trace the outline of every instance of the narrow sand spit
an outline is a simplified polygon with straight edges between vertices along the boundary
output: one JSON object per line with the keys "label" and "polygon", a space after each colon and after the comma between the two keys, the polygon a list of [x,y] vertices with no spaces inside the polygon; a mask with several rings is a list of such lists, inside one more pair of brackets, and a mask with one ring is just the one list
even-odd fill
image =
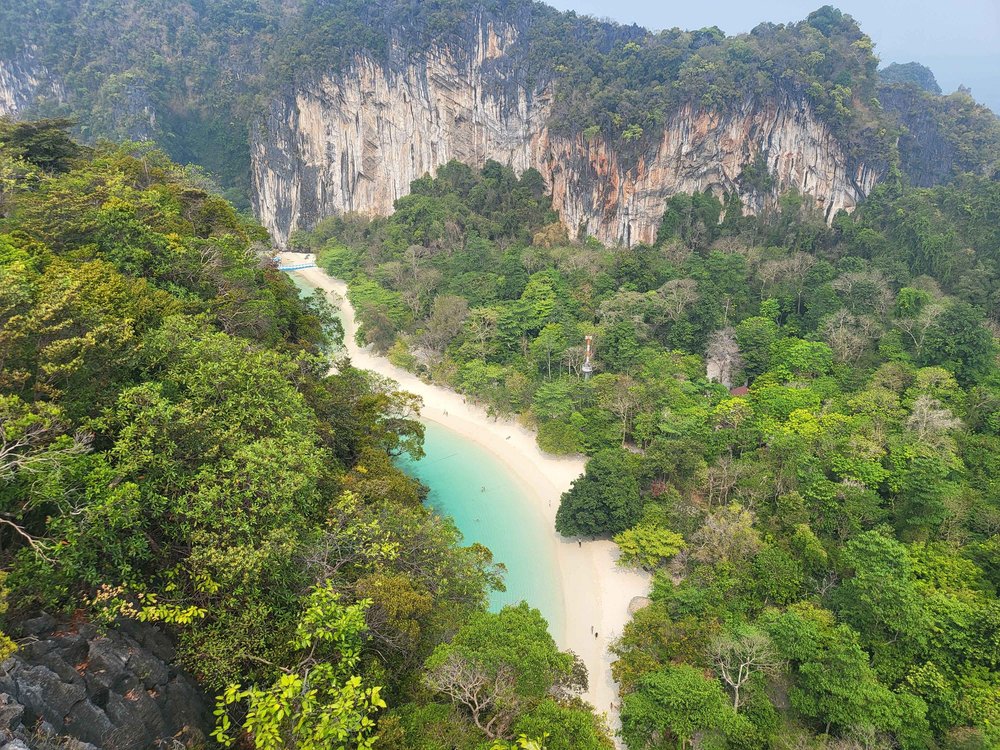
{"label": "narrow sand spit", "polygon": [[[547,525],[545,531],[559,566],[558,574],[565,607],[565,629],[552,634],[560,647],[577,653],[587,666],[590,684],[585,696],[599,712],[607,712],[613,729],[618,727],[618,691],[611,674],[611,657],[607,650],[609,642],[621,634],[629,618],[627,609],[632,598],[648,594],[649,575],[616,566],[617,548],[610,540],[587,541],[561,537],[553,527],[560,496],[584,470],[583,458],[558,458],[543,453],[537,446],[534,432],[515,423],[489,417],[483,408],[465,401],[461,394],[423,381],[366,348],[357,347],[354,336],[356,328],[354,311],[346,298],[346,283],[332,278],[317,267],[295,271],[309,284],[323,289],[341,311],[347,350],[353,365],[394,379],[402,388],[423,398],[422,419],[443,425],[492,453],[529,489]],[[291,264],[302,262],[303,255],[288,254],[281,257]]]}

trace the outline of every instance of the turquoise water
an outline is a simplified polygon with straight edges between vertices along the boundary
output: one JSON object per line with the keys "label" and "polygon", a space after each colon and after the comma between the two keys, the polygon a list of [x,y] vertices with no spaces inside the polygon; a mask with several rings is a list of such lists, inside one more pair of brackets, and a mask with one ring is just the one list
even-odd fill
{"label": "turquoise water", "polygon": [[316,287],[308,282],[299,273],[288,273],[288,277],[296,287],[300,290],[300,294],[304,297],[308,297]]}
{"label": "turquoise water", "polygon": [[[550,632],[561,633],[565,623],[565,612],[557,575],[557,564],[548,539],[550,523],[535,506],[528,491],[504,464],[487,451],[453,431],[434,422],[425,422],[424,458],[417,462],[405,456],[397,462],[401,470],[429,487],[428,505],[439,514],[452,517],[466,544],[480,543],[492,550],[495,562],[503,563],[507,570],[505,577],[506,592],[493,592],[489,602],[492,610],[524,600],[541,611],[550,624]],[[298,273],[289,273],[290,278],[305,296],[310,294],[315,287],[307,282]]]}
{"label": "turquoise water", "polygon": [[418,462],[405,457],[399,461],[400,468],[429,487],[428,504],[438,513],[452,517],[463,535],[465,544],[480,543],[492,549],[495,561],[507,566],[506,592],[495,592],[491,597],[491,609],[497,610],[503,606],[524,600],[541,611],[549,622],[552,632],[561,632],[565,616],[556,573],[557,563],[550,549],[548,523],[542,514],[535,508],[526,490],[498,458],[454,432],[433,422],[425,422],[425,457]]}

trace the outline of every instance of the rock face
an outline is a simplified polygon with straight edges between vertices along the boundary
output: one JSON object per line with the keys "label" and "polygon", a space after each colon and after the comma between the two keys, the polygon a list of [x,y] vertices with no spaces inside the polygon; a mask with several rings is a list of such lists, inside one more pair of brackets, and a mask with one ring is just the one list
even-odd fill
{"label": "rock face", "polygon": [[[294,90],[273,99],[252,130],[250,154],[253,202],[260,220],[282,246],[295,228],[309,227],[324,216],[347,212],[381,216],[392,212],[394,201],[407,193],[411,182],[454,158],[477,168],[492,158],[520,172],[535,167],[552,190],[554,205],[572,238],[584,232],[608,244],[654,241],[666,199],[677,192],[738,192],[747,211],[761,211],[791,187],[813,196],[829,219],[840,209],[852,210],[881,176],[881,166],[852,162],[827,127],[814,116],[808,104],[790,95],[730,103],[724,114],[687,105],[668,115],[663,128],[624,145],[599,136],[571,135],[552,127],[553,99],[551,80],[530,80],[519,30],[529,21],[504,22],[483,17],[471,22],[460,36],[416,52],[399,40],[390,44],[384,59],[360,54],[340,73],[299,83]],[[92,94],[102,104],[96,121],[86,123],[91,131],[118,138],[157,138],[165,113],[157,111],[146,82],[137,74],[123,74],[107,78]],[[39,64],[30,51],[0,63],[0,116],[39,111],[38,104],[64,101],[62,84]],[[747,166],[754,166],[757,179],[747,179]],[[924,160],[931,164],[939,154],[932,149]]]}
{"label": "rock face", "polygon": [[[93,94],[103,105],[101,116],[84,118],[88,130],[114,140],[154,140],[158,135],[156,113],[147,85],[141,77],[133,75],[109,76]],[[67,103],[67,96],[61,80],[42,65],[30,53],[11,60],[0,59],[0,117],[32,117],[52,114],[52,110]]]}
{"label": "rock face", "polygon": [[6,61],[0,58],[0,117],[15,116],[26,107],[34,102],[44,86],[47,77],[43,69],[35,64],[30,58],[22,58]]}
{"label": "rock face", "polygon": [[355,211],[370,215],[390,214],[395,200],[409,191],[409,183],[452,159],[479,166],[491,158],[513,166],[519,172],[546,159],[545,124],[550,107],[546,93],[529,90],[517,82],[518,72],[503,59],[503,51],[515,38],[513,27],[484,24],[473,52],[435,46],[424,56],[402,63],[382,63],[360,55],[342,75],[323,79],[273,103],[264,125],[250,143],[255,204],[262,222],[281,243],[291,231],[334,213]]}
{"label": "rock face", "polygon": [[203,741],[211,725],[211,704],[191,678],[170,666],[174,650],[164,635],[151,626],[128,626],[101,634],[88,624],[73,632],[51,633],[54,621],[42,617],[29,628],[38,631],[38,639],[20,648],[16,655],[0,665],[0,749],[7,742],[21,741],[33,745],[37,736],[61,737],[59,745],[78,750],[144,750],[156,747],[195,746]]}
{"label": "rock face", "polygon": [[[531,167],[539,170],[552,190],[554,205],[572,237],[582,230],[606,243],[653,241],[667,198],[675,193],[705,190],[739,192],[748,211],[759,211],[792,187],[812,196],[830,219],[840,209],[852,210],[880,178],[880,169],[851,162],[827,127],[816,119],[807,104],[792,99],[744,101],[724,115],[687,106],[672,114],[661,133],[647,133],[626,152],[601,137],[564,136],[549,129],[552,102],[550,85],[524,82],[508,53],[517,38],[516,28],[483,21],[473,45],[435,48],[401,62],[358,56],[346,72],[308,84],[275,102],[251,141],[252,172],[258,216],[281,244],[295,228],[307,227],[324,216],[354,211],[373,216],[391,213],[394,201],[408,192],[410,182],[454,158],[478,168],[491,158],[521,171]],[[746,166],[765,163],[771,176],[764,194],[740,179]]]}
{"label": "rock face", "polygon": [[917,187],[930,187],[944,181],[952,174],[958,156],[954,145],[949,142],[925,101],[927,95],[911,86],[882,87],[879,93],[879,100],[887,110],[895,113],[905,130],[898,144],[901,164],[911,183]]}

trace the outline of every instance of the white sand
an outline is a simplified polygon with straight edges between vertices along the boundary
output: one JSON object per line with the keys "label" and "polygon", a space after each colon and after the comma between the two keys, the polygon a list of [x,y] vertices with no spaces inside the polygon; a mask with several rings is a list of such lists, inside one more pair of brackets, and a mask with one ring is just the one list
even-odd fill
{"label": "white sand", "polygon": [[[483,407],[466,403],[461,395],[444,387],[427,384],[412,374],[393,365],[385,358],[357,346],[354,335],[356,328],[354,311],[346,298],[346,283],[330,277],[318,268],[295,271],[312,285],[326,290],[333,304],[341,308],[347,351],[354,366],[395,379],[403,389],[418,395],[424,400],[422,419],[440,424],[474,442],[494,455],[530,490],[547,525],[544,531],[559,566],[558,576],[565,601],[565,627],[563,632],[552,632],[560,648],[571,650],[581,657],[588,669],[590,688],[584,697],[600,712],[607,713],[613,729],[618,727],[618,691],[611,674],[611,656],[608,651],[609,642],[621,635],[628,618],[627,608],[633,597],[647,595],[650,579],[647,574],[616,566],[617,546],[608,540],[588,541],[562,537],[555,531],[554,522],[561,495],[584,470],[584,461],[582,457],[559,458],[544,454],[537,446],[534,432],[512,422],[488,417]],[[302,254],[282,255],[290,264],[302,262]]]}

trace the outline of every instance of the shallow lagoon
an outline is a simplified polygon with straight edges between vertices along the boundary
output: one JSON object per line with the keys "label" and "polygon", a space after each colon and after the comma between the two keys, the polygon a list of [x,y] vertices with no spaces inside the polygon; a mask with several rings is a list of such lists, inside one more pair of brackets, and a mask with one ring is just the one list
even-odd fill
{"label": "shallow lagoon", "polygon": [[507,568],[505,592],[495,592],[491,597],[491,610],[524,600],[541,611],[549,622],[551,632],[562,632],[565,616],[563,599],[558,583],[557,564],[547,537],[551,532],[543,515],[535,506],[529,492],[492,454],[443,426],[429,421],[425,423],[425,457],[418,462],[405,457],[399,461],[400,468],[429,487],[428,504],[439,514],[451,516],[462,533],[466,544],[481,543],[493,551],[495,561],[503,563]]}
{"label": "shallow lagoon", "polygon": [[[529,490],[491,453],[444,426],[425,420],[425,458],[415,462],[407,456],[400,458],[397,465],[404,471],[429,487],[428,505],[439,514],[452,517],[466,544],[481,543],[493,552],[495,562],[503,563],[507,569],[505,577],[506,591],[492,593],[489,607],[495,611],[506,605],[524,600],[541,611],[550,624],[550,632],[562,633],[565,623],[565,604],[558,581],[557,562],[547,538],[552,532],[550,523],[536,506]],[[290,273],[290,278],[305,296],[315,288],[296,273]]]}

